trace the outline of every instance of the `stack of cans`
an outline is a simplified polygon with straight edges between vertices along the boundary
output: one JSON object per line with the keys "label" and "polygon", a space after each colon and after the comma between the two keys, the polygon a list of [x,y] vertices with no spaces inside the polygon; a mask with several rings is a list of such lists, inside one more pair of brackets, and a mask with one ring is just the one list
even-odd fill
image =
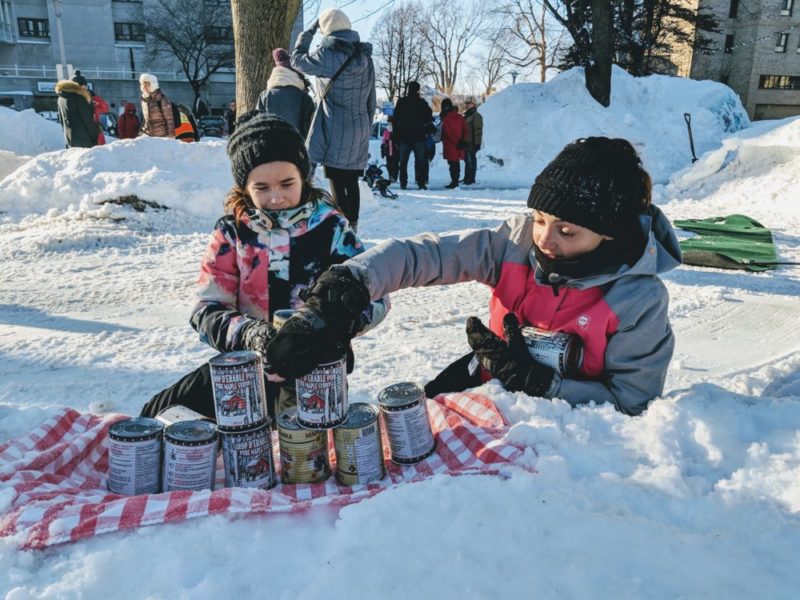
{"label": "stack of cans", "polygon": [[254,352],[242,351],[220,354],[209,361],[215,405],[216,420],[222,447],[226,487],[255,487],[269,490],[277,484],[272,451],[270,426],[263,375],[263,367],[260,355]]}

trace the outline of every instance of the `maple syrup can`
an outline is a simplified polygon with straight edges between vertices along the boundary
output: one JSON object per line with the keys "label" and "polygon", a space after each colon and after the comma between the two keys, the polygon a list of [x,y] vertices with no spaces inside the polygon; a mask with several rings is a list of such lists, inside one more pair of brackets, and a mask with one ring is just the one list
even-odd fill
{"label": "maple syrup can", "polygon": [[221,438],[226,487],[237,487],[270,489],[277,484],[273,458],[270,424],[268,421],[251,429],[230,431],[219,428]]}
{"label": "maple syrup can", "polygon": [[151,494],[161,492],[162,435],[164,427],[162,423],[153,418],[139,417],[122,420],[111,425],[108,432],[109,442],[108,466],[109,470],[108,489],[113,493],[129,495]]}
{"label": "maple syrup can", "polygon": [[208,420],[186,420],[169,425],[164,431],[164,455],[162,487],[163,491],[213,489],[218,445],[218,435],[216,425]]}
{"label": "maple syrup can", "polygon": [[296,379],[297,413],[297,422],[303,427],[311,429],[330,429],[342,423],[347,417],[348,400],[347,393],[346,368],[346,359],[343,357],[337,361],[321,364],[310,373]]}
{"label": "maple syrup can", "polygon": [[311,430],[300,426],[297,422],[297,411],[295,407],[284,411],[277,418],[277,427],[279,439],[281,470],[281,482],[290,484],[303,483],[316,483],[324,481],[330,476],[331,472],[328,455],[328,430]]}
{"label": "maple syrup can", "polygon": [[343,485],[349,486],[382,480],[385,475],[378,408],[372,405],[361,402],[350,404],[346,421],[333,430],[333,434],[337,465],[336,474],[337,480]]}
{"label": "maple syrup can", "polygon": [[297,312],[293,309],[280,309],[273,312],[272,324],[276,330],[280,329],[286,321],[293,315]]}
{"label": "maple syrup can", "polygon": [[561,376],[573,377],[579,374],[583,361],[583,348],[580,336],[528,326],[520,329],[531,357],[539,363],[552,368]]}
{"label": "maple syrup can", "polygon": [[209,360],[217,425],[222,429],[250,429],[266,422],[268,418],[266,395],[261,357],[258,353],[249,351],[238,351],[218,355]]}
{"label": "maple syrup can", "polygon": [[390,448],[392,462],[403,465],[418,463],[435,452],[436,444],[430,425],[424,391],[421,386],[411,382],[402,382],[385,387],[378,395],[378,402]]}
{"label": "maple syrup can", "polygon": [[197,412],[192,410],[185,406],[176,404],[168,407],[163,410],[156,415],[155,419],[161,422],[166,427],[175,423],[184,421],[201,420],[210,421],[212,420]]}

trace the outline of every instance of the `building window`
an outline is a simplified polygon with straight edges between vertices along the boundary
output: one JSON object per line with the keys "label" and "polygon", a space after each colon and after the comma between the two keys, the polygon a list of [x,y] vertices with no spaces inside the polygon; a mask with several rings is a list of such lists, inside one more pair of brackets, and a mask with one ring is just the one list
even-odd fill
{"label": "building window", "polygon": [[787,16],[791,16],[792,14],[793,0],[781,0],[781,15]]}
{"label": "building window", "polygon": [[205,35],[207,43],[218,44],[229,43],[233,41],[233,36],[232,27],[216,26],[207,26],[205,29]]}
{"label": "building window", "polygon": [[728,34],[725,39],[724,53],[729,54],[733,52],[734,39],[734,35]]}
{"label": "building window", "polygon": [[800,90],[800,76],[776,75],[761,75],[759,81],[759,89],[792,90]]}
{"label": "building window", "polygon": [[140,23],[126,23],[114,22],[115,34],[115,39],[118,41],[133,41],[144,42],[145,40],[144,24]]}
{"label": "building window", "polygon": [[18,18],[19,33],[20,37],[43,38],[50,38],[49,23],[47,19]]}
{"label": "building window", "polygon": [[730,0],[729,13],[729,17],[732,18],[736,18],[737,16],[738,10],[739,0]]}
{"label": "building window", "polygon": [[775,52],[785,53],[788,41],[788,33],[777,33],[775,37]]}

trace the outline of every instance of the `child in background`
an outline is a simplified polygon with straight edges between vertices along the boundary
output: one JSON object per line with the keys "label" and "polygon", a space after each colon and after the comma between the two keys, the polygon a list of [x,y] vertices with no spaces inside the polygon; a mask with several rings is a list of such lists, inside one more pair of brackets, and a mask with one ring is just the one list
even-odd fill
{"label": "child in background", "polygon": [[[280,118],[254,111],[239,118],[227,146],[235,184],[225,202],[226,214],[218,220],[201,264],[197,292],[198,300],[190,321],[204,343],[221,352],[248,350],[262,353],[276,332],[270,321],[276,309],[298,309],[304,304],[301,295],[326,268],[363,252],[363,246],[342,214],[333,206],[327,193],[311,186],[309,157],[303,139],[294,127]],[[182,405],[213,419],[215,412],[209,366],[205,364],[154,396],[142,409],[141,416],[154,416],[172,404]],[[269,411],[273,417],[295,403],[294,382],[266,382]],[[350,334],[364,331],[383,319],[388,306],[382,299],[364,305]],[[348,346],[339,349],[343,355]]]}
{"label": "child in background", "polygon": [[[349,317],[341,306],[346,298],[351,316],[369,300],[402,288],[479,281],[491,287],[489,329],[476,316],[467,319],[467,340],[473,351],[450,365],[426,387],[427,396],[463,390],[495,377],[509,390],[543,398],[560,398],[574,405],[609,402],[624,414],[639,415],[662,390],[675,343],[668,317],[668,293],[658,274],[680,265],[681,254],[673,228],[659,209],[651,204],[651,181],[632,145],[627,140],[592,137],[572,142],[538,175],[527,200],[532,212],[510,218],[496,229],[468,230],[447,235],[425,234],[405,240],[389,240],[333,269],[340,279],[319,278],[300,314],[287,321],[266,351],[271,365],[279,374],[301,375],[316,366],[319,352],[347,327]],[[578,336],[583,344],[583,362],[577,375],[565,376],[531,358],[521,338],[519,323]],[[352,299],[360,296],[352,290],[364,290],[362,305],[352,305]],[[475,361],[482,369],[472,370],[470,363]]]}
{"label": "child in background", "polygon": [[444,157],[448,163],[451,182],[444,187],[451,189],[458,187],[460,175],[460,163],[465,157],[465,151],[468,141],[468,130],[466,121],[449,98],[445,98],[441,104],[442,140]]}

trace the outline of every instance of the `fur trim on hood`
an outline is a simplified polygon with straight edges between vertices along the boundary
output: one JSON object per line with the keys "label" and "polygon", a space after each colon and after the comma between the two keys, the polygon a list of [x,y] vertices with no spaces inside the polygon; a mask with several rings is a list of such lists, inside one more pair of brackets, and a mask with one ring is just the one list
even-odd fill
{"label": "fur trim on hood", "polygon": [[291,69],[280,66],[275,66],[272,71],[267,84],[267,90],[280,87],[293,86],[304,92],[305,90],[305,84],[297,73]]}
{"label": "fur trim on hood", "polygon": [[88,103],[92,103],[92,98],[90,92],[86,89],[82,88],[78,83],[70,80],[62,80],[57,83],[55,87],[55,92],[59,95],[63,96],[65,94],[74,93],[83,96]]}

